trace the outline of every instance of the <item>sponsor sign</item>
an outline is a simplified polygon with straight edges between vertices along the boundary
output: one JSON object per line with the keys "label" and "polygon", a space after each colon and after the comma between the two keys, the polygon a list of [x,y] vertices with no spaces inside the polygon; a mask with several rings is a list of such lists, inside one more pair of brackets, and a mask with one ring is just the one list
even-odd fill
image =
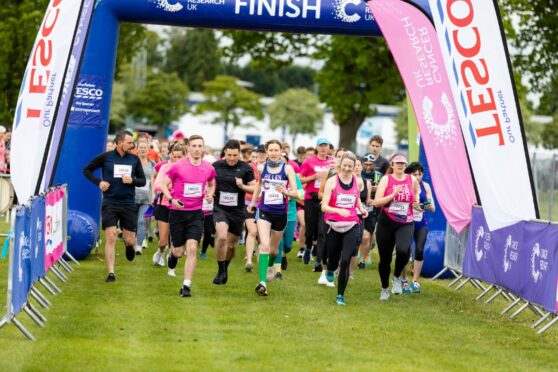
{"label": "sponsor sign", "polygon": [[[522,220],[529,220],[537,218],[537,209],[521,115],[519,107],[503,30],[496,2],[483,0],[429,0],[438,40],[442,46],[443,57],[446,66],[450,66],[450,80],[457,111],[479,194],[489,226],[492,230],[511,225]],[[514,182],[508,182],[512,177]]]}
{"label": "sponsor sign", "polygon": [[63,214],[64,197],[65,191],[61,188],[48,192],[46,195],[45,228],[45,270],[49,270],[63,254],[64,248],[63,234],[64,212]]}
{"label": "sponsor sign", "polygon": [[474,188],[458,118],[446,69],[434,27],[426,14],[417,6],[407,2],[387,0],[373,0],[368,4],[391,50],[408,92],[416,117],[438,201],[449,224],[459,233],[469,224],[471,217],[471,208],[476,202]]}
{"label": "sponsor sign", "polygon": [[15,220],[14,237],[13,252],[11,256],[12,271],[11,284],[11,304],[11,308],[7,310],[9,314],[16,315],[25,305],[32,284],[31,277],[31,263],[32,255],[29,231],[30,233],[30,211],[26,208],[18,210]]}

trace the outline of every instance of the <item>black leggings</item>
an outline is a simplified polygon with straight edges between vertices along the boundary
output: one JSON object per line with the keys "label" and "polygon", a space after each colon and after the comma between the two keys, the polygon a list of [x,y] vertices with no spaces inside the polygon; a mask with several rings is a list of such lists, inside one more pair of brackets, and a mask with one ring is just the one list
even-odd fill
{"label": "black leggings", "polygon": [[207,249],[211,245],[213,248],[215,244],[214,241],[215,228],[214,224],[213,215],[205,215],[204,218],[203,239],[202,248],[202,253],[206,253]]}
{"label": "black leggings", "polygon": [[325,222],[324,218],[324,214],[320,211],[319,215],[318,224],[317,250],[316,262],[322,264],[327,265],[328,256],[328,252],[326,246],[326,234],[329,227]]}
{"label": "black leggings", "polygon": [[428,232],[428,228],[427,226],[423,226],[417,230],[415,229],[414,233],[415,249],[414,259],[417,261],[423,261],[424,259],[424,251],[425,245],[427,238]]}
{"label": "black leggings", "polygon": [[340,233],[333,230],[326,224],[325,233],[326,231],[325,244],[327,251],[328,258],[327,263],[328,272],[334,272],[339,266],[338,291],[339,296],[344,294],[348,282],[350,262],[354,252],[355,246],[359,231],[359,226],[357,225],[353,226],[350,230],[344,233]]}
{"label": "black leggings", "polygon": [[382,211],[379,216],[376,231],[376,240],[380,259],[378,267],[381,281],[382,288],[389,288],[389,279],[394,246],[396,250],[396,258],[394,274],[397,278],[400,276],[403,269],[409,261],[410,255],[410,248],[414,230],[414,223],[406,223],[408,224],[396,222],[391,219]]}
{"label": "black leggings", "polygon": [[305,238],[306,248],[311,249],[314,241],[317,241],[318,237],[318,230],[320,214],[321,209],[320,205],[319,200],[315,199],[306,199],[304,206],[304,215],[306,231],[305,234]]}

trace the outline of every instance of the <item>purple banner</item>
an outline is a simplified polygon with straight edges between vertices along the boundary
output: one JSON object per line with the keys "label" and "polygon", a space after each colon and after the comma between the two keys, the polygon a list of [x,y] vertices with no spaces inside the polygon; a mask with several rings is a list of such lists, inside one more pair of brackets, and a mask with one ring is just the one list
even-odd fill
{"label": "purple banner", "polygon": [[545,223],[523,221],[494,231],[489,230],[482,208],[473,208],[472,221],[464,259],[463,272],[464,276],[476,278],[506,288],[526,300],[540,305],[547,310],[554,313],[558,313],[557,291],[558,269],[558,226]]}

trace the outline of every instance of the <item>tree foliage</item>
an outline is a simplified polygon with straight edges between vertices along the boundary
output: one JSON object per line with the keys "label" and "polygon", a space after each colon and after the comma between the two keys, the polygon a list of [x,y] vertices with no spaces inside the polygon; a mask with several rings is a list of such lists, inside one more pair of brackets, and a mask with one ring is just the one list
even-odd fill
{"label": "tree foliage", "polygon": [[347,36],[333,36],[330,44],[323,46],[316,56],[325,60],[324,67],[316,74],[316,80],[319,85],[319,97],[332,110],[335,120],[341,127],[339,146],[347,148],[353,148],[358,129],[366,117],[374,114],[373,103],[390,104],[395,104],[401,101],[404,96],[404,88],[390,53],[384,40],[379,38],[362,38]]}
{"label": "tree foliage", "polygon": [[296,137],[300,134],[307,134],[314,135],[317,131],[317,125],[323,121],[324,112],[319,106],[320,103],[317,97],[311,92],[305,89],[296,89],[292,88],[280,94],[275,97],[275,102],[268,107],[268,111],[270,119],[270,129],[284,128],[288,128],[289,132],[295,139],[292,143],[296,142]]}
{"label": "tree foliage", "polygon": [[187,110],[186,101],[188,97],[188,87],[180,80],[176,74],[169,74],[162,72],[149,72],[145,86],[132,93],[127,104],[128,112],[134,119],[147,124],[152,124],[156,125],[160,128],[164,128],[168,125],[182,116]]}
{"label": "tree foliage", "polygon": [[214,31],[209,29],[186,29],[172,28],[169,32],[169,47],[166,52],[166,59],[165,72],[176,72],[181,79],[189,86],[191,90],[200,91],[203,87],[202,83],[214,79],[221,69],[221,65],[218,44]]}
{"label": "tree foliage", "polygon": [[217,114],[212,124],[223,124],[225,131],[225,136],[227,139],[229,125],[235,127],[242,126],[244,118],[253,117],[259,119],[263,119],[263,113],[259,100],[261,96],[239,85],[237,79],[231,76],[219,75],[214,80],[203,83],[204,88],[203,93],[207,100],[197,105],[196,112],[199,114],[206,112],[213,112]]}

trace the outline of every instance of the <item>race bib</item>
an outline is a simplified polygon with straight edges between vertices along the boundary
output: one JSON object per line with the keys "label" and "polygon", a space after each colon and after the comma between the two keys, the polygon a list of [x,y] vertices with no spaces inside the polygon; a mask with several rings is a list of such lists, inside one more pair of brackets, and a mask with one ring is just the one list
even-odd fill
{"label": "race bib", "polygon": [[267,205],[279,205],[283,204],[284,200],[284,196],[273,188],[265,192],[264,197],[264,204]]}
{"label": "race bib", "polygon": [[186,198],[193,198],[202,197],[203,185],[204,184],[199,183],[193,184],[185,183],[184,186],[183,196]]}
{"label": "race bib", "polygon": [[341,208],[346,208],[344,209],[352,208],[354,207],[356,199],[356,195],[339,193],[337,195],[336,203],[336,207]]}
{"label": "race bib", "polygon": [[220,205],[225,206],[229,206],[236,207],[238,204],[238,193],[222,192],[220,192],[219,203]]}
{"label": "race bib", "polygon": [[413,209],[413,221],[418,222],[422,221],[424,213],[424,212]]}
{"label": "race bib", "polygon": [[393,214],[395,215],[399,215],[406,216],[408,212],[409,207],[409,203],[403,202],[392,202],[389,207],[388,212]]}
{"label": "race bib", "polygon": [[113,173],[113,177],[116,178],[123,178],[123,176],[130,176],[131,178],[132,170],[132,166],[128,165],[114,164]]}
{"label": "race bib", "polygon": [[213,203],[211,203],[211,204],[207,202],[206,198],[204,198],[202,204],[202,210],[205,211],[209,211],[213,210]]}

